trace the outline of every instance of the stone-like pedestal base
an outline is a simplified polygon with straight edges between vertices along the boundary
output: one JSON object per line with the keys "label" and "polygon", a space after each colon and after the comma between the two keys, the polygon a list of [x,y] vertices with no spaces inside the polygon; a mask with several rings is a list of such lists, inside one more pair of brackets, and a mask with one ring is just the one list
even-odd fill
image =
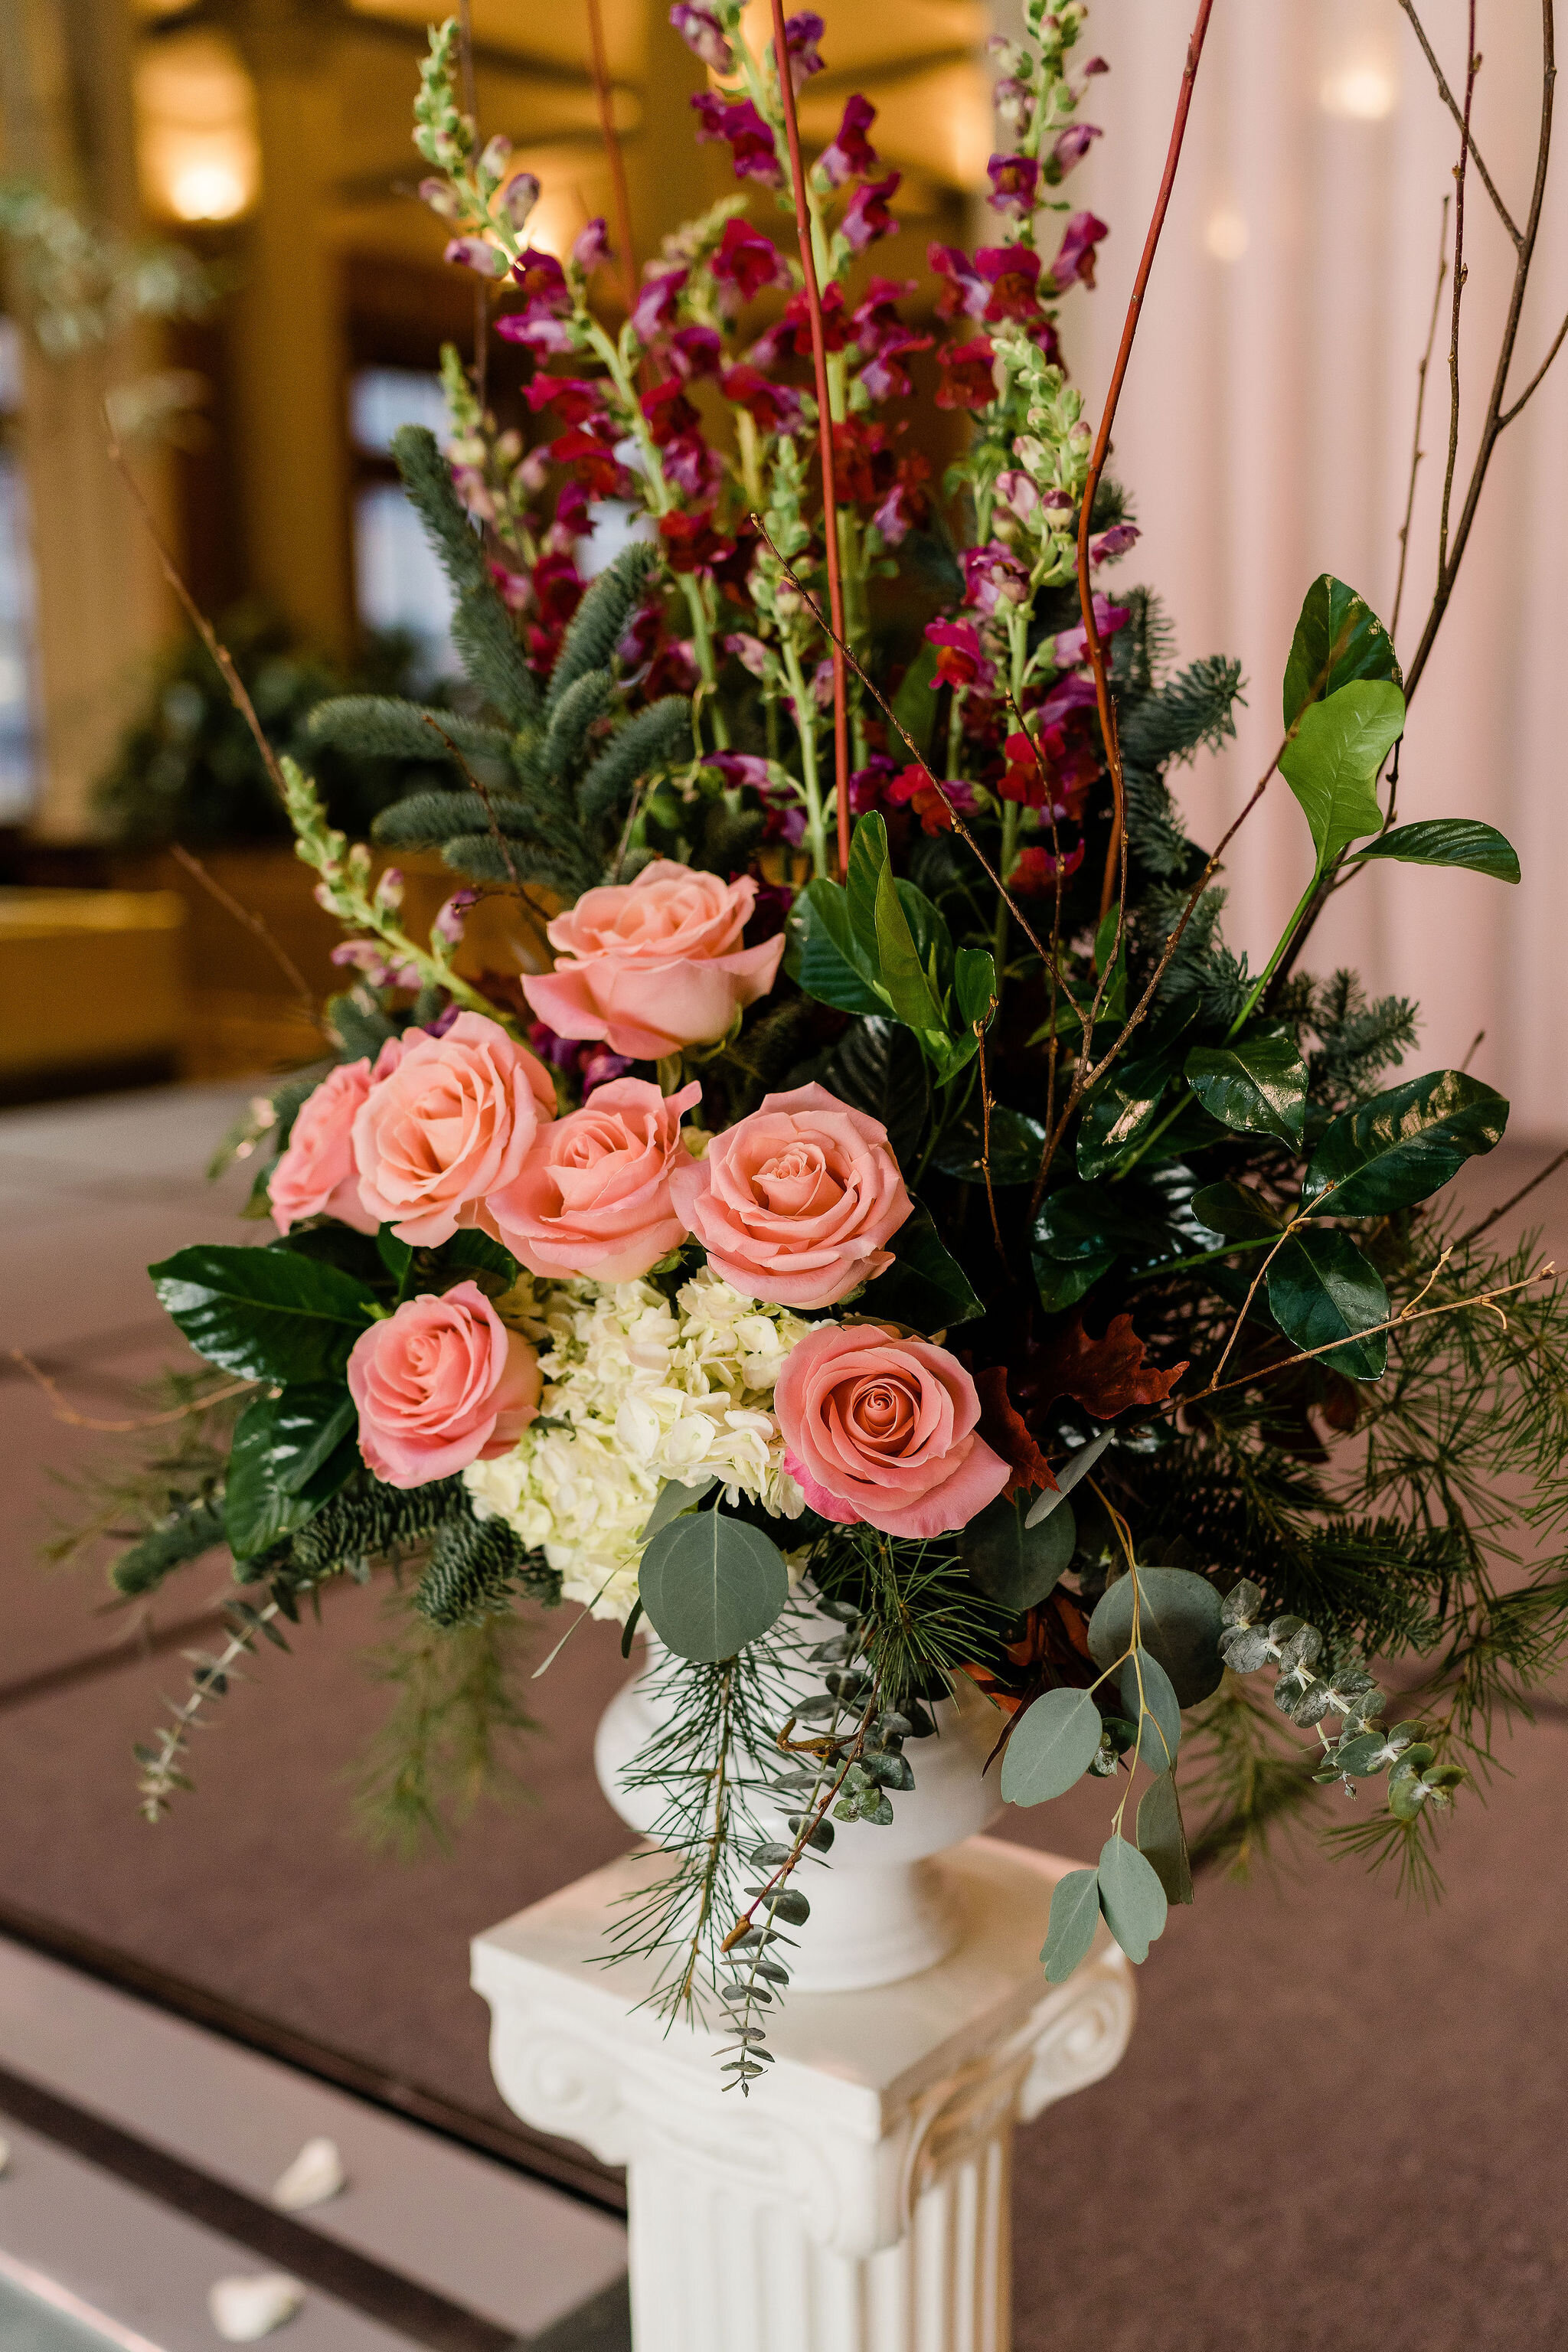
{"label": "stone-like pedestal base", "polygon": [[492,2007],[491,2065],[504,2098],[531,2126],[584,2143],[600,2159],[628,2166],[632,2301],[636,2352],[1006,2352],[1010,2342],[1009,2166],[1014,2124],[1109,2073],[1125,2050],[1135,2008],[1130,1967],[1105,1936],[1066,1986],[1047,1987],[1038,1963],[1053,1885],[1072,1864],[977,1837],[934,1859],[963,1935],[940,1964],[875,1991],[787,1995],[769,2025],[775,2063],[745,2101],[719,2071],[720,2034],[674,2026],[634,2007],[652,1983],[647,1962],[604,1967],[605,1930],[617,1899],[668,1864],[647,1852],[593,1874],[475,1940],[472,1980]]}

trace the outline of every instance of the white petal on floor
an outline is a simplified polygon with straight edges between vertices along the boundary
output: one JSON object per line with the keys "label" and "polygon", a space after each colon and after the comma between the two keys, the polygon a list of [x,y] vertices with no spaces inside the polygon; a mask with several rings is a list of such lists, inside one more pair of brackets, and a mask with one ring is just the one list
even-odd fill
{"label": "white petal on floor", "polygon": [[9,2143],[0,2136],[0,2177],[9,2169],[11,2159],[11,2150]]}
{"label": "white petal on floor", "polygon": [[273,2273],[225,2278],[215,2284],[208,2294],[209,2312],[219,2335],[229,2343],[252,2343],[275,2331],[296,2315],[305,2302],[304,2291],[298,2282],[285,2274]]}
{"label": "white petal on floor", "polygon": [[318,2137],[308,2141],[271,2189],[271,2202],[284,2211],[302,2211],[321,2204],[337,2195],[346,2186],[346,2177],[337,2144],[329,2137]]}

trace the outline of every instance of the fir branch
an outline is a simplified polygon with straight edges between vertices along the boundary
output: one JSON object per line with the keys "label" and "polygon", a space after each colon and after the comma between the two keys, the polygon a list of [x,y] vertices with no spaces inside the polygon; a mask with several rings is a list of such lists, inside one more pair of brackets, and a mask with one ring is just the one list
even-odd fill
{"label": "fir branch", "polygon": [[531,1630],[513,1614],[487,1614],[442,1628],[401,1597],[393,1604],[401,1620],[395,1638],[366,1662],[371,1675],[395,1693],[392,1711],[354,1775],[356,1820],[374,1845],[389,1845],[410,1856],[429,1840],[449,1851],[455,1830],[485,1797],[504,1800],[522,1791],[516,1752],[521,1738],[540,1728],[512,1693]]}

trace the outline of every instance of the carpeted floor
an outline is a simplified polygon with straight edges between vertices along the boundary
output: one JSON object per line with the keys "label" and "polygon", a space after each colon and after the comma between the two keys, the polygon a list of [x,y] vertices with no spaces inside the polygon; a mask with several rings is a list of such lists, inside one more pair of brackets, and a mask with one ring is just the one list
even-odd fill
{"label": "carpeted floor", "polygon": [[[1017,2352],[1290,2352],[1342,2342],[1390,2352],[1548,2352],[1568,2337],[1568,2227],[1560,2157],[1568,2071],[1561,2015],[1568,1918],[1562,1822],[1568,1718],[1556,1710],[1507,1748],[1488,1804],[1467,1799],[1445,1842],[1446,1901],[1429,1916],[1316,1850],[1248,1889],[1208,1881],[1140,1973],[1141,2019],[1128,2060],[1110,2081],[1040,2119],[1018,2141]],[[619,1851],[626,1840],[591,1777],[592,1730],[625,1669],[606,1633],[584,1628],[530,1694],[545,1733],[529,1753],[532,1802],[480,1813],[450,1856],[405,1864],[367,1852],[351,1830],[346,1777],[385,1706],[363,1656],[383,1633],[380,1595],[335,1594],[288,1657],[265,1652],[197,1751],[198,1792],[155,1831],[136,1819],[130,1751],[182,1673],[177,1659],[129,1655],[110,1673],[0,1705],[0,1895],[494,2116],[482,2006],[466,1988],[470,1934]],[[132,1382],[170,1354],[139,1279],[140,1264],[184,1239],[224,1233],[233,1189],[204,1194],[197,1171],[228,1100],[193,1093],[0,1118],[5,1344],[32,1350],[79,1414],[115,1421],[137,1410]],[[35,1550],[59,1500],[49,1475],[79,1472],[104,1441],[57,1419],[47,1399],[9,1365],[0,1385],[8,1507],[0,1540],[0,1685],[15,1687],[123,1637],[95,1577],[40,1570]],[[1104,1835],[1105,1791],[1094,1784],[1003,1831],[1065,1853],[1094,1853]],[[1467,1196],[1483,1210],[1523,1182],[1545,1155],[1507,1148],[1468,1179]],[[156,1613],[163,1622],[198,1612],[221,1585],[212,1564],[187,1571]],[[1568,1171],[1534,1198],[1529,1214],[1568,1241]]]}

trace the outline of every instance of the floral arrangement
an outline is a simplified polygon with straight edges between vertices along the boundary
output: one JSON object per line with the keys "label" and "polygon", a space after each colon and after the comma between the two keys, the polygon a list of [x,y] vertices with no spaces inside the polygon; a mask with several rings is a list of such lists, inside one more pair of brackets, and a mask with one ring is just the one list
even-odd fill
{"label": "floral arrangement", "polygon": [[[447,352],[451,437],[400,436],[403,476],[451,578],[466,687],[447,709],[351,696],[315,713],[315,740],[357,756],[437,758],[446,774],[376,819],[386,849],[437,851],[459,882],[426,939],[403,922],[401,876],[334,831],[299,765],[276,779],[353,978],[325,1013],[334,1060],[284,1081],[229,1142],[255,1161],[264,1246],[186,1248],[152,1272],[160,1298],[214,1373],[202,1411],[237,1412],[230,1448],[199,1444],[114,1580],[134,1594],[221,1539],[237,1562],[230,1641],[140,1760],[151,1814],[182,1784],[187,1731],[247,1649],[334,1576],[410,1563],[416,1655],[458,1654],[469,1760],[506,1715],[496,1642],[529,1601],[655,1632],[668,1720],[636,1770],[664,1792],[670,1870],[621,1940],[664,1953],[672,2003],[721,1977],[742,2086],[765,2066],[765,2021],[838,1822],[889,1822],[961,1676],[994,1704],[1001,1796],[1031,1806],[1100,1775],[1110,1817],[1100,1861],[1061,1884],[1043,1963],[1059,1982],[1100,1922],[1141,1961],[1204,1861],[1241,1865],[1315,1795],[1375,1790],[1339,1842],[1427,1876],[1437,1821],[1488,1759],[1489,1727],[1562,1654],[1568,1329],[1553,1267],[1444,1207],[1443,1188],[1505,1133],[1507,1102],[1462,1068],[1393,1076],[1416,1035],[1415,1008],[1301,962],[1321,906],[1379,857],[1519,880],[1508,842],[1468,818],[1397,818],[1399,739],[1463,543],[1452,539],[1415,662],[1342,581],[1313,581],[1285,660],[1280,750],[1259,784],[1300,804],[1303,896],[1258,971],[1224,942],[1221,860],[1184,832],[1172,773],[1231,734],[1239,667],[1217,656],[1176,667],[1154,594],[1105,584],[1138,533],[1104,457],[1202,51],[1203,8],[1110,404],[1093,433],[1058,350],[1058,306],[1085,298],[1107,226],[1061,193],[1092,141],[1082,0],[1026,0],[1022,37],[1000,46],[989,245],[931,248],[935,300],[874,273],[897,191],[861,97],[807,169],[794,100],[820,64],[821,19],[776,10],[773,44],[749,47],[738,0],[682,4],[670,22],[710,69],[695,134],[730,146],[740,190],[665,244],[616,315],[600,220],[561,258],[527,242],[538,185],[458,105],[456,26],[432,36],[415,133],[454,262],[477,275],[541,439],[497,426],[474,371]],[[521,896],[546,922],[553,968],[460,973],[464,917],[480,891]],[[910,422],[924,398],[969,420],[964,449],[938,484]],[[587,583],[577,561],[608,501],[636,509],[646,535]],[[406,1811],[429,1810],[424,1750],[393,1776]],[[770,200],[795,221],[795,251],[757,224]]]}

